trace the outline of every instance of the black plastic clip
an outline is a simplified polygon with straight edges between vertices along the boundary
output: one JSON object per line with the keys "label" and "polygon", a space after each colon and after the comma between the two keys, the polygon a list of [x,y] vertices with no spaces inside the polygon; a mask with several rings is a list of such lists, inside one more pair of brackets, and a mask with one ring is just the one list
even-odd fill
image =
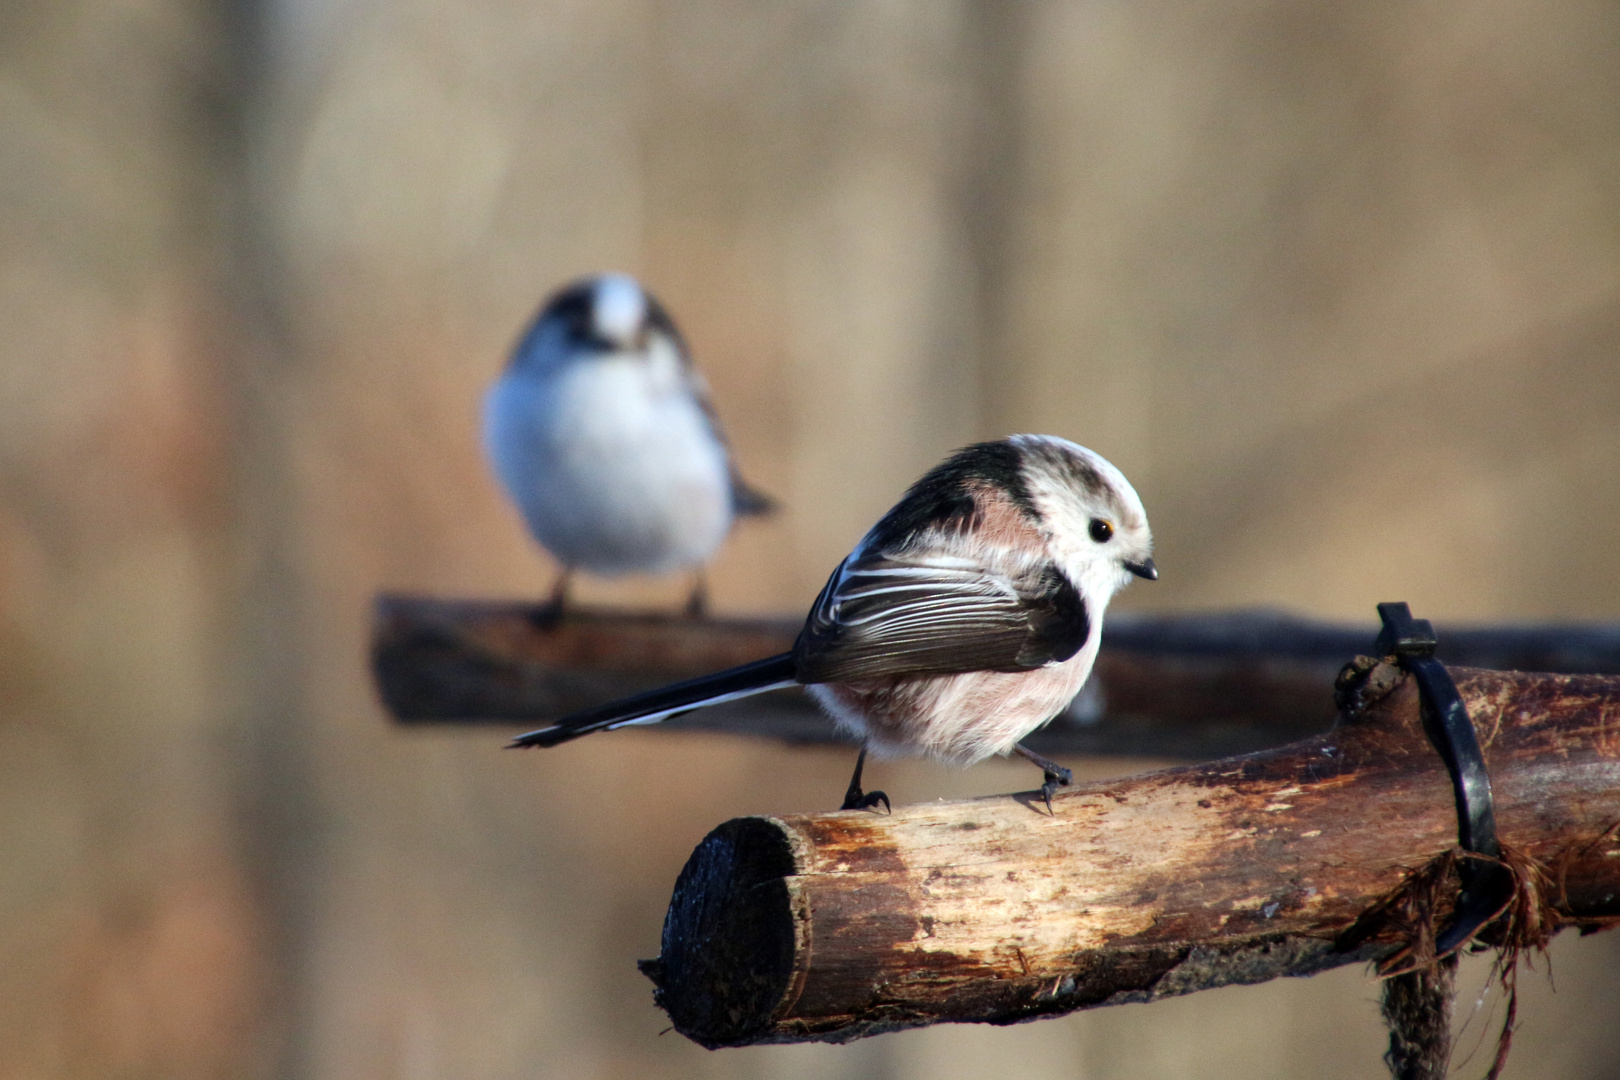
{"label": "black plastic clip", "polygon": [[1378,604],[1378,611],[1383,624],[1376,646],[1380,655],[1393,655],[1418,683],[1425,732],[1447,767],[1454,789],[1459,845],[1466,852],[1481,858],[1463,857],[1458,868],[1462,887],[1452,922],[1435,940],[1436,955],[1443,956],[1459,947],[1504,910],[1514,891],[1513,874],[1500,861],[1501,849],[1497,837],[1490,780],[1473,725],[1454,682],[1443,663],[1434,657],[1438,641],[1430,621],[1413,618],[1406,602]]}

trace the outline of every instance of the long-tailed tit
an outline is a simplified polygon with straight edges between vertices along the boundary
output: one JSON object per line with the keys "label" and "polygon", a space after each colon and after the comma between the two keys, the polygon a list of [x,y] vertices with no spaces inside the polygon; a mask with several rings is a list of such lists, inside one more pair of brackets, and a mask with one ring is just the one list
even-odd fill
{"label": "long-tailed tit", "polygon": [[574,282],[550,297],[515,349],[505,372],[485,397],[484,444],[496,476],[516,504],[532,533],[563,567],[552,592],[551,612],[560,614],[573,570],[606,575],[697,570],[689,613],[701,612],[704,594],[701,569],[726,536],[736,516],[768,512],[772,501],[741,482],[700,375],[695,371],[685,343],[666,310],[630,276],[605,273]]}
{"label": "long-tailed tit", "polygon": [[693,708],[801,684],[862,747],[843,809],[889,804],[883,792],[862,793],[861,773],[868,748],[882,755],[919,754],[964,766],[1011,750],[1044,768],[1043,798],[1071,780],[1069,771],[1023,747],[1020,741],[1063,709],[1087,679],[1097,653],[1104,611],[1112,596],[1134,576],[1156,580],[1149,525],[1139,497],[1120,471],[1094,452],[1054,436],[1020,435],[963,448],[917,481],[837,568],[815,602],[791,652],[577,713],[514,740],[512,746],[553,746],[581,735],[631,724],[654,723]]}

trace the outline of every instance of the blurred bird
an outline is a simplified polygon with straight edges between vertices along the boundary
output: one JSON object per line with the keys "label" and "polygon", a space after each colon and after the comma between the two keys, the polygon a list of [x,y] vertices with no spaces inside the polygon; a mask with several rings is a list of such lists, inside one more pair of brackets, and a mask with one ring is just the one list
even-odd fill
{"label": "blurred bird", "polygon": [[609,575],[693,570],[696,575],[686,612],[701,615],[706,601],[702,567],[726,537],[735,516],[767,513],[774,503],[739,478],[701,376],[695,370],[682,337],[664,308],[630,276],[604,274],[575,281],[549,298],[484,401],[484,443],[495,474],[521,512],[531,532],[562,564],[547,611],[560,616],[574,570]]}
{"label": "blurred bird", "polygon": [[801,684],[862,747],[842,809],[890,805],[883,791],[862,792],[861,775],[868,748],[883,755],[920,754],[962,765],[1014,751],[1045,770],[1041,794],[1050,810],[1053,791],[1073,779],[1069,771],[1022,746],[1021,740],[1061,711],[1087,679],[1096,658],[1105,606],[1133,576],[1156,580],[1149,525],[1137,492],[1114,466],[1090,450],[1052,436],[1019,435],[962,449],[918,480],[836,569],[813,606],[791,652],[564,717],[552,726],[517,737],[511,746],[550,746],[596,731],[659,721],[694,708]]}

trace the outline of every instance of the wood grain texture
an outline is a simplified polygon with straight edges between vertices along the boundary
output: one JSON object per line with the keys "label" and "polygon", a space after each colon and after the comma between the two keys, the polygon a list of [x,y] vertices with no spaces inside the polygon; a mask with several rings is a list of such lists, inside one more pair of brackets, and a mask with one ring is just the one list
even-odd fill
{"label": "wood grain texture", "polygon": [[[1415,686],[1384,668],[1391,690],[1333,731],[1278,750],[1081,787],[1058,797],[1050,817],[1032,793],[899,808],[894,813],[844,812],[738,819],[718,827],[696,850],[674,891],[659,959],[644,965],[677,1029],[705,1046],[850,1038],[944,1021],[1012,1022],[1105,1004],[1147,1000],[1232,983],[1300,975],[1385,954],[1392,943],[1375,935],[1349,950],[1338,942],[1368,907],[1402,883],[1404,876],[1455,844],[1456,826],[1448,777],[1421,730]],[[1454,670],[1492,771],[1502,842],[1545,866],[1558,888],[1549,900],[1559,919],[1597,927],[1620,911],[1620,679]]]}

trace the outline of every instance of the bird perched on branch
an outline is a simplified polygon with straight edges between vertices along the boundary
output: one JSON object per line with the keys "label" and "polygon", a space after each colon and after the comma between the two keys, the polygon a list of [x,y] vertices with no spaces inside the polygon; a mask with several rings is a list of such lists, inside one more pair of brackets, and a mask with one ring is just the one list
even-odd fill
{"label": "bird perched on branch", "polygon": [[513,352],[507,368],[485,398],[484,443],[495,474],[517,506],[535,538],[562,563],[548,610],[560,616],[574,570],[610,575],[696,571],[687,613],[699,615],[705,603],[702,568],[725,538],[735,517],[769,512],[772,501],[740,480],[702,380],[670,315],[633,278],[620,274],[603,274],[576,281],[551,296]]}
{"label": "bird perched on branch", "polygon": [[1093,668],[1106,604],[1133,576],[1156,580],[1151,534],[1140,498],[1120,471],[1090,450],[1053,436],[1022,435],[963,448],[918,480],[834,571],[808,616],[791,652],[563,717],[552,726],[517,737],[511,746],[553,746],[591,732],[659,721],[698,707],[801,684],[862,747],[843,809],[890,805],[884,792],[862,792],[861,775],[868,748],[882,755],[919,754],[962,765],[1014,751],[1045,770],[1041,793],[1050,810],[1052,792],[1071,781],[1070,771],[1026,749],[1020,740],[1055,716],[1079,690]]}

